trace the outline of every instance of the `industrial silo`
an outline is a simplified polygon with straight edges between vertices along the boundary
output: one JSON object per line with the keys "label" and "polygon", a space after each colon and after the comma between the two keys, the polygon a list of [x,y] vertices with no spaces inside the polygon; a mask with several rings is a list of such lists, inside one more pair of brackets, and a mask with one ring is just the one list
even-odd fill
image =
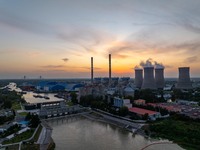
{"label": "industrial silo", "polygon": [[141,88],[142,87],[143,77],[143,70],[140,68],[135,68],[135,84],[137,88]]}
{"label": "industrial silo", "polygon": [[190,68],[188,67],[179,67],[179,75],[178,82],[176,88],[179,89],[192,89],[192,84],[190,80]]}

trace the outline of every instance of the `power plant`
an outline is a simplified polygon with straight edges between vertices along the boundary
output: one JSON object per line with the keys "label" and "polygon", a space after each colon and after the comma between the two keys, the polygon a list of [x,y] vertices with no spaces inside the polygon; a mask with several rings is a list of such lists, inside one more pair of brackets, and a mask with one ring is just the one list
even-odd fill
{"label": "power plant", "polygon": [[154,66],[144,66],[144,77],[142,85],[142,89],[156,89],[155,81],[154,76]]}
{"label": "power plant", "polygon": [[162,66],[156,66],[155,69],[155,80],[156,88],[161,89],[163,89],[165,85],[164,81],[165,83],[164,78],[164,67]]}
{"label": "power plant", "polygon": [[140,68],[135,68],[135,84],[137,88],[141,88],[142,87],[143,79],[143,70]]}
{"label": "power plant", "polygon": [[176,88],[179,89],[192,89],[192,84],[190,80],[190,68],[188,67],[180,67],[178,68],[179,70],[179,75],[178,82]]}
{"label": "power plant", "polygon": [[[164,72],[164,66],[161,64],[156,63],[158,62],[152,62],[150,59],[145,62],[141,62],[140,65],[141,67],[142,65],[143,69],[136,67],[135,70],[135,81],[134,83],[136,88],[143,89],[153,89],[151,90],[158,89],[164,89],[165,85]],[[94,72],[93,61],[93,57],[91,57],[91,84],[103,84],[104,86],[108,86],[110,87],[114,85],[122,85],[122,83],[125,85],[129,83],[130,77],[128,78],[123,77],[119,79],[120,78],[113,78],[113,82],[112,83],[111,68],[111,54],[109,54],[109,77],[99,78],[94,78]],[[190,68],[188,67],[179,67],[179,75],[178,82],[176,86],[177,89],[192,89],[192,83],[190,80]],[[155,72],[155,77],[154,75]]]}

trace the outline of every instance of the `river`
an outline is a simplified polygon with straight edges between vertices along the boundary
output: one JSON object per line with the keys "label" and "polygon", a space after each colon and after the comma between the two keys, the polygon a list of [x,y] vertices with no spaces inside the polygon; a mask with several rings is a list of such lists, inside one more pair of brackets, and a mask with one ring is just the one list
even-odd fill
{"label": "river", "polygon": [[[71,118],[63,118],[48,120],[49,125],[53,128],[53,132],[52,136],[56,145],[56,150],[140,150],[144,147],[152,143],[157,142],[165,142],[169,140],[161,140],[147,139],[140,135],[134,135],[131,133],[115,126],[105,123],[94,121],[89,120],[85,118],[79,117],[73,117]],[[176,144],[157,144],[159,145],[154,145],[147,148],[144,150],[184,150]]]}

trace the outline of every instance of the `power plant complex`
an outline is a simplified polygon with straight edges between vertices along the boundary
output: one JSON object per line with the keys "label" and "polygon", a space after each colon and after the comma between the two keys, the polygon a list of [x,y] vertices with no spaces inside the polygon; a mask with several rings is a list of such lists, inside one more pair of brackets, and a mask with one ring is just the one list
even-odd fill
{"label": "power plant complex", "polygon": [[[144,62],[141,62],[140,66],[142,66],[142,68],[138,67],[135,67],[135,77],[134,84],[135,88],[142,89],[150,89],[154,90],[158,89],[162,89],[165,87],[164,70],[164,66],[161,64],[156,63],[158,62],[152,63],[151,60],[147,60],[144,64]],[[101,84],[106,85],[109,87],[122,83],[127,84],[129,83],[130,77],[121,77],[123,78],[114,77],[114,78],[110,75],[112,74],[111,69],[112,68],[111,63],[111,54],[109,54],[108,69],[108,77],[104,77],[102,78],[100,77],[94,78],[94,72],[93,61],[93,57],[91,57],[91,84]],[[175,88],[180,89],[192,89],[192,84],[190,80],[190,68],[188,67],[179,67],[179,76],[177,84],[175,87]]]}
{"label": "power plant complex", "polygon": [[[165,87],[164,70],[164,66],[162,65],[157,65],[157,63],[154,67],[154,65],[144,65],[143,68],[135,68],[135,86],[140,89],[162,89]],[[180,89],[192,89],[192,83],[190,79],[190,68],[188,67],[179,67],[179,76],[177,84],[175,88]],[[144,78],[143,75],[143,71],[144,73]],[[154,75],[155,72],[155,77]]]}

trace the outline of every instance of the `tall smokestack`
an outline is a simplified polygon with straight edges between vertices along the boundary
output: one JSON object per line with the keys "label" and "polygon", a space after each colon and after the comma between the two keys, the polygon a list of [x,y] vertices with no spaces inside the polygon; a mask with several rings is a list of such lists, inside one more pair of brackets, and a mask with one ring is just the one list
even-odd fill
{"label": "tall smokestack", "polygon": [[91,82],[93,85],[93,57],[91,57]]}
{"label": "tall smokestack", "polygon": [[155,81],[154,76],[154,67],[152,66],[144,66],[144,78],[142,86],[142,89],[156,89]]}
{"label": "tall smokestack", "polygon": [[192,84],[190,80],[190,75],[189,71],[190,73],[190,68],[188,67],[179,67],[179,76],[177,86],[176,88],[181,89],[192,89]]}
{"label": "tall smokestack", "polygon": [[141,88],[143,80],[143,70],[140,68],[135,68],[135,84],[137,88]]}
{"label": "tall smokestack", "polygon": [[111,54],[109,54],[109,86],[111,83]]}
{"label": "tall smokestack", "polygon": [[155,70],[155,79],[156,87],[159,89],[163,89],[164,87],[164,67],[156,67]]}

